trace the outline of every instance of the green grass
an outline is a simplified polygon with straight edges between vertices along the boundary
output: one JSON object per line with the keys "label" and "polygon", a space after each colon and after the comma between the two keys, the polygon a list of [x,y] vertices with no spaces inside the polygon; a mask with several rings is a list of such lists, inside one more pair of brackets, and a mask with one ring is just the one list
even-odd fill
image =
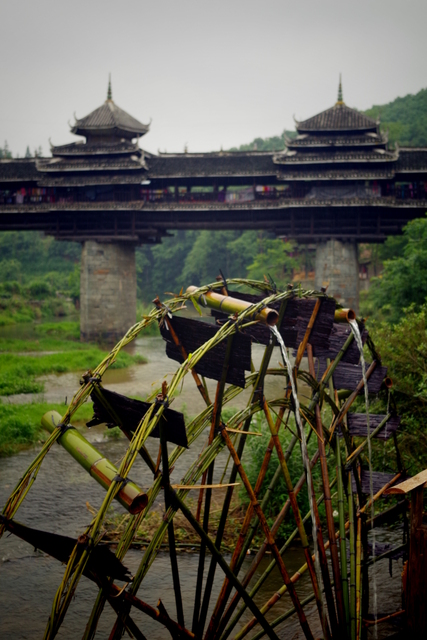
{"label": "green grass", "polygon": [[[53,373],[59,374],[74,371],[84,372],[97,366],[106,356],[107,352],[92,344],[79,342],[79,323],[70,321],[60,323],[45,323],[35,326],[35,332],[41,338],[30,340],[0,338],[0,395],[6,396],[21,393],[36,393],[44,390],[44,384],[36,379],[41,376]],[[134,364],[141,364],[147,361],[140,355],[133,356],[121,351],[118,356],[112,368],[125,368]]]}
{"label": "green grass", "polygon": [[[0,395],[4,396],[21,393],[33,393],[43,391],[43,383],[36,380],[40,376],[53,373],[64,373],[72,371],[79,371],[83,373],[89,369],[95,368],[103,359],[108,354],[95,346],[86,350],[71,350],[58,353],[37,356],[29,355],[18,355],[14,353],[0,353]],[[142,356],[132,356],[124,352],[120,352],[112,368],[124,368],[134,364],[146,362]]]}
{"label": "green grass", "polygon": [[[93,344],[81,343],[79,339],[79,323],[70,321],[59,323],[46,323],[34,326],[34,331],[37,337],[30,340],[0,338],[0,396],[44,392],[44,384],[38,379],[43,375],[64,373],[74,371],[83,373],[89,369],[94,369],[106,356],[107,352]],[[0,456],[12,454],[27,446],[45,438],[44,432],[40,426],[40,418],[47,410],[54,409],[63,414],[65,409],[64,405],[37,403],[17,405],[13,404],[4,404],[0,403]],[[112,368],[125,368],[134,364],[142,364],[147,361],[140,355],[132,356],[122,350]],[[92,415],[92,404],[86,403],[77,413],[76,420],[88,420]]]}
{"label": "green grass", "polygon": [[[38,442],[42,442],[47,438],[48,434],[40,425],[41,418],[48,410],[56,410],[62,415],[67,407],[63,404],[43,403],[21,404],[23,405],[0,403],[0,456],[12,455],[20,450]],[[77,421],[88,421],[92,416],[92,403],[85,403],[79,409],[73,417],[73,424]]]}

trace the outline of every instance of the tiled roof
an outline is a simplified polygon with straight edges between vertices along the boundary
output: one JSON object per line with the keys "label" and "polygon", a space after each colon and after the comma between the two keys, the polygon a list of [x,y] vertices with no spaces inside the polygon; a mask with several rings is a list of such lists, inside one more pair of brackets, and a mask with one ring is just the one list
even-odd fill
{"label": "tiled roof", "polygon": [[396,167],[396,171],[414,171],[418,170],[427,171],[427,148],[399,148],[399,159]]}
{"label": "tiled roof", "polygon": [[297,132],[312,131],[340,131],[363,130],[372,130],[376,129],[377,125],[376,121],[355,110],[343,104],[337,103],[332,107],[304,121],[296,123]]}
{"label": "tiled roof", "polygon": [[85,133],[108,131],[115,129],[122,132],[133,133],[135,137],[143,135],[149,130],[149,125],[144,125],[120,108],[111,100],[106,100],[103,105],[86,116],[81,119],[78,119],[70,131],[77,134],[85,135]]}
{"label": "tiled roof", "polygon": [[2,159],[0,162],[0,181],[4,182],[9,181],[37,181],[40,175],[36,168],[36,163],[35,159]]}
{"label": "tiled roof", "polygon": [[258,152],[220,153],[190,154],[178,154],[162,155],[146,159],[150,178],[195,177],[251,176],[275,176],[276,168],[273,163],[273,152],[269,153]]}

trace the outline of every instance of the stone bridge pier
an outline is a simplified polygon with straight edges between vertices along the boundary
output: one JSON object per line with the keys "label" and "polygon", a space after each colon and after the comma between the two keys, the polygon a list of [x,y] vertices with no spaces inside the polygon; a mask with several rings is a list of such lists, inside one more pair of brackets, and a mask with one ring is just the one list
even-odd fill
{"label": "stone bridge pier", "polygon": [[81,265],[80,296],[80,332],[82,341],[103,341],[109,343],[114,343],[124,335],[130,326],[136,322],[136,296],[137,290],[135,256],[135,248],[134,244],[124,242],[118,243],[102,243],[94,241],[86,241],[83,245]]}
{"label": "stone bridge pier", "polygon": [[337,240],[327,240],[329,241],[317,243],[315,262],[315,288],[327,287],[327,293],[336,298],[339,303],[346,307],[352,308],[357,314],[359,311],[359,268],[356,242],[345,242]]}

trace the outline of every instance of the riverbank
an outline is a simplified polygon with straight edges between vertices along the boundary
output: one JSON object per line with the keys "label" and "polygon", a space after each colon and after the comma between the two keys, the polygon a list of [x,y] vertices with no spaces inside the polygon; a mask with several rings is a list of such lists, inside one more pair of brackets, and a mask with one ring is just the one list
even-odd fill
{"label": "riverbank", "polygon": [[[234,549],[239,537],[239,533],[246,513],[247,504],[242,504],[236,489],[232,500],[221,544],[221,551],[231,553]],[[200,538],[180,511],[174,516],[174,530],[177,549],[198,553],[200,546]],[[140,524],[133,538],[132,547],[143,549],[149,544],[162,522],[164,513],[160,506],[159,510],[150,511]],[[123,535],[131,517],[127,514],[110,513],[104,523],[104,532],[102,541],[113,545],[118,544]],[[222,511],[222,504],[225,490],[218,489],[213,492],[212,504],[209,521],[209,532],[212,537],[216,535]],[[192,491],[193,497],[186,502],[195,514],[199,495],[199,491]],[[264,538],[262,534],[254,538],[253,545],[258,549]],[[167,534],[162,545],[162,549],[169,549]],[[88,509],[95,515],[96,510],[87,505]],[[200,519],[203,520],[203,509]],[[163,493],[161,496],[160,505],[163,498]]]}
{"label": "riverbank", "polygon": [[[0,456],[11,455],[25,447],[44,440],[45,435],[40,426],[40,415],[53,408],[63,414],[65,408],[64,404],[35,401],[31,394],[43,394],[46,382],[41,377],[51,374],[61,374],[69,372],[84,372],[97,366],[104,358],[108,352],[97,345],[79,342],[79,323],[74,321],[34,324],[32,331],[24,330],[22,338],[0,336]],[[133,365],[146,363],[146,359],[140,354],[133,355],[121,351],[111,369],[124,369]],[[87,403],[80,409],[76,418],[82,420],[90,419],[92,412],[91,404]],[[19,394],[28,395],[29,401],[21,397],[19,404],[10,401]]]}

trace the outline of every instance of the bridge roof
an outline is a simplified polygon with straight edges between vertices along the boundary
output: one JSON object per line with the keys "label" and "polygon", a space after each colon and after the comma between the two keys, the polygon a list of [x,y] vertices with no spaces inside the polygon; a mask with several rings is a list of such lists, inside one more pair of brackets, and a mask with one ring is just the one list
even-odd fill
{"label": "bridge roof", "polygon": [[0,181],[5,182],[37,181],[40,177],[40,175],[36,167],[36,161],[33,157],[32,159],[0,159]]}
{"label": "bridge roof", "polygon": [[275,176],[276,170],[273,161],[274,152],[216,152],[218,153],[182,154],[164,154],[146,158],[149,173],[149,177],[158,178],[204,177],[249,176]]}
{"label": "bridge roof", "polygon": [[356,110],[349,107],[343,103],[337,102],[334,106],[304,121],[296,121],[296,128],[299,133],[308,132],[325,132],[332,131],[338,132],[347,131],[376,131],[378,124],[377,122]]}
{"label": "bridge roof", "polygon": [[399,159],[396,166],[396,171],[427,171],[427,148],[399,148]]}

